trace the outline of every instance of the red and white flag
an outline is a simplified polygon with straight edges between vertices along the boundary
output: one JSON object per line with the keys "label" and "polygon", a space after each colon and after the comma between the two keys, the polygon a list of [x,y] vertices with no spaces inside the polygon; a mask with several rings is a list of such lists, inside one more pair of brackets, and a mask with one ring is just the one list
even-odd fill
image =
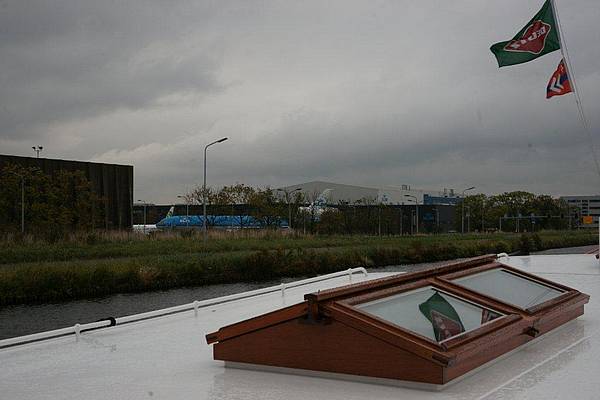
{"label": "red and white flag", "polygon": [[562,59],[559,64],[556,70],[551,77],[547,87],[547,93],[546,98],[548,99],[552,97],[566,94],[572,92],[570,81],[564,62],[564,59]]}

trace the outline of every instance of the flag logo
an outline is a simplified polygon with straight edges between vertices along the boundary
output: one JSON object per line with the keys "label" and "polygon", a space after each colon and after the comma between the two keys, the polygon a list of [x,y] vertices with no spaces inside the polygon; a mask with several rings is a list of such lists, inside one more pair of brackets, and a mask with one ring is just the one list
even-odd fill
{"label": "flag logo", "polygon": [[435,337],[438,342],[452,337],[465,331],[465,329],[460,317],[452,305],[441,295],[437,291],[426,301],[418,306],[422,314],[431,322]]}
{"label": "flag logo", "polygon": [[434,310],[432,310],[430,316],[434,329],[437,333],[436,338],[440,341],[447,339],[456,335],[463,332],[465,330],[460,323],[445,315]]}
{"label": "flag logo", "polygon": [[527,52],[533,54],[540,54],[543,50],[545,48],[546,40],[551,29],[551,25],[548,24],[541,20],[536,20],[524,30],[521,38],[509,41],[504,48],[505,51],[516,52]]}
{"label": "flag logo", "polygon": [[489,48],[497,59],[499,67],[519,64],[531,61],[551,52],[560,49],[560,43],[558,33],[558,27],[554,17],[552,4],[552,0],[546,0],[544,4],[537,14],[510,40],[496,43]]}
{"label": "flag logo", "polygon": [[563,60],[560,61],[556,70],[552,75],[548,84],[546,98],[548,99],[552,97],[566,94],[572,92],[572,90],[568,74]]}

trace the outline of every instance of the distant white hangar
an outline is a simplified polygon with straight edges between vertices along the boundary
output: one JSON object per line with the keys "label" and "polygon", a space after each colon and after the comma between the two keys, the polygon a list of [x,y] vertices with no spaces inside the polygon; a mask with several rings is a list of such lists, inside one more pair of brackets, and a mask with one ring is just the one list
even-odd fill
{"label": "distant white hangar", "polygon": [[393,186],[382,186],[370,187],[351,185],[321,181],[312,181],[304,183],[280,188],[284,191],[291,192],[298,189],[302,192],[308,201],[313,201],[322,193],[326,190],[331,189],[326,202],[331,205],[344,204],[373,204],[382,203],[392,205],[414,204],[415,197],[419,204],[442,204],[451,205],[460,202],[460,196],[452,189],[445,189],[441,191],[416,189],[412,189],[409,185]]}

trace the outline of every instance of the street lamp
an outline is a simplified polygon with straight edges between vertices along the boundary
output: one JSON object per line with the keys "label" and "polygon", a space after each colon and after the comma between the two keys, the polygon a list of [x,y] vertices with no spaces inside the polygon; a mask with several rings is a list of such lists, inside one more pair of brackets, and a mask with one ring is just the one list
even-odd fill
{"label": "street lamp", "polygon": [[482,201],[481,212],[482,216],[481,221],[481,233],[484,233],[485,231],[485,201],[484,197],[482,197]]}
{"label": "street lamp", "polygon": [[400,235],[403,236],[403,216],[402,209],[400,206],[399,211],[399,225]]}
{"label": "street lamp", "polygon": [[188,196],[181,195],[177,195],[177,198],[184,199],[184,200],[186,204],[186,228],[189,227],[189,201]]}
{"label": "street lamp", "polygon": [[467,233],[470,233],[470,218],[471,214],[470,210],[470,206],[466,206],[467,210]]}
{"label": "street lamp", "polygon": [[146,231],[146,210],[147,204],[145,201],[138,199],[137,202],[139,203],[143,203],[143,214],[144,212],[143,219],[143,232],[145,235]]}
{"label": "street lamp", "polygon": [[286,199],[286,201],[288,205],[288,227],[291,231],[292,225],[290,199],[289,195],[292,193],[303,190],[301,189],[303,188],[297,188],[293,190],[288,192],[287,190],[283,189],[277,189],[278,192],[282,192],[285,193]]}
{"label": "street lamp", "polygon": [[43,146],[32,146],[32,148],[36,153],[38,159],[39,157],[39,155],[42,150],[43,150]]}
{"label": "street lamp", "polygon": [[470,187],[462,191],[462,195],[461,214],[461,233],[464,234],[464,210],[465,192],[475,189],[475,187]]}
{"label": "street lamp", "polygon": [[408,197],[414,199],[414,200],[416,207],[416,232],[418,235],[419,231],[419,218],[418,205],[418,201],[417,197],[413,195],[405,194],[404,197]]}
{"label": "street lamp", "polygon": [[207,156],[207,150],[210,146],[229,140],[225,137],[210,143],[205,146],[204,151],[204,167],[203,190],[203,238],[205,244],[207,239],[206,208],[206,178]]}

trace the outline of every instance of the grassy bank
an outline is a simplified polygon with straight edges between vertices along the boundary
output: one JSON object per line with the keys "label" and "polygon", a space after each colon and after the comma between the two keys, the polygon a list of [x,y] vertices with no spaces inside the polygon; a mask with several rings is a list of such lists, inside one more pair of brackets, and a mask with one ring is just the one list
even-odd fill
{"label": "grassy bank", "polygon": [[225,235],[212,237],[205,248],[199,236],[183,237],[172,235],[152,237],[125,234],[113,235],[84,235],[56,243],[37,242],[22,238],[6,238],[0,242],[0,305],[69,300],[102,296],[117,293],[127,293],[220,283],[269,280],[278,278],[322,274],[354,266],[369,267],[445,260],[497,252],[528,251],[592,244],[596,244],[597,236],[591,232],[565,232],[549,231],[531,235],[499,234],[477,235],[443,235],[416,237],[378,237],[356,236],[296,237],[270,233],[232,237]]}

